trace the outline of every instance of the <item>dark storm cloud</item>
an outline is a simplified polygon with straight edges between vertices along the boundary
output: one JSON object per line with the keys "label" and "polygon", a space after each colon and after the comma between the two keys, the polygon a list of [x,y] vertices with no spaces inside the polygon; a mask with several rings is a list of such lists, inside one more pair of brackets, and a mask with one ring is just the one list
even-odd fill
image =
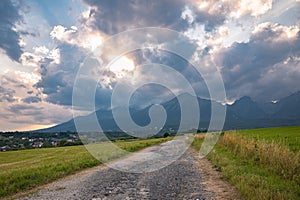
{"label": "dark storm cloud", "polygon": [[19,13],[18,8],[19,10],[18,5],[16,5],[9,0],[1,0],[0,3],[0,22],[1,20],[0,29],[0,48],[4,50],[7,55],[13,60],[18,61],[22,52],[22,50],[19,44],[20,36],[18,32],[14,29],[16,24],[20,22],[22,18]]}
{"label": "dark storm cloud", "polygon": [[[300,68],[299,63],[296,58],[300,56],[300,31],[292,37],[288,35],[293,33],[296,29],[293,30],[289,27],[282,26],[278,24],[265,23],[258,28],[256,32],[253,32],[248,43],[234,43],[231,47],[222,49],[215,57],[217,62],[222,68],[222,73],[229,98],[237,98],[244,95],[248,95],[260,100],[270,100],[287,95],[286,92],[295,92],[300,89],[297,83],[300,78]],[[289,88],[292,91],[282,90],[281,87]],[[291,79],[288,81],[284,80],[286,79]],[[291,73],[293,70],[293,76]]]}
{"label": "dark storm cloud", "polygon": [[56,93],[62,88],[66,86],[67,84],[64,80],[64,76],[63,72],[56,72],[52,74],[46,73],[42,78],[36,85],[36,87],[41,88],[43,88],[43,93],[49,95]]}
{"label": "dark storm cloud", "polygon": [[37,107],[29,105],[22,104],[18,104],[16,105],[11,106],[7,109],[12,113],[17,114],[24,116],[29,116],[42,115],[42,111],[41,113],[42,108],[41,107]]}
{"label": "dark storm cloud", "polygon": [[[209,96],[208,90],[203,78],[194,66],[190,64],[187,60],[173,53],[167,51],[156,49],[156,50],[143,49],[141,50],[137,50],[127,55],[134,60],[136,65],[139,66],[150,64],[149,66],[152,67],[151,63],[159,64],[164,66],[168,66],[180,73],[190,84],[193,88],[196,95],[202,97],[208,98]],[[164,102],[174,96],[172,89],[176,89],[173,92],[178,92],[182,93],[187,92],[185,86],[178,84],[178,80],[174,80],[174,82],[170,81],[166,87],[159,85],[154,84],[150,84],[143,86],[136,91],[131,100],[130,104],[140,107],[145,107],[154,104]],[[139,79],[146,79],[148,78],[155,82],[160,79],[164,79],[170,74],[166,74],[161,71],[154,73],[150,74],[147,67],[143,68],[143,67],[139,69],[142,77]]]}
{"label": "dark storm cloud", "polygon": [[[130,29],[148,27],[155,27],[170,28],[179,31],[185,30],[191,25],[195,23],[200,23],[205,24],[206,30],[211,30],[215,26],[224,22],[225,18],[224,13],[216,13],[212,15],[208,13],[199,11],[194,4],[193,1],[175,0],[155,0],[151,1],[139,0],[132,0],[128,1],[120,0],[103,0],[99,1],[89,0],[83,0],[92,7],[89,14],[89,18],[93,19],[91,25],[95,28],[108,34],[113,34]],[[193,19],[185,20],[181,17],[184,10],[187,9],[193,12]],[[89,19],[81,19],[84,21]]]}
{"label": "dark storm cloud", "polygon": [[6,87],[7,88],[26,88],[26,86],[22,83],[19,81],[12,78],[11,78],[12,76],[7,75],[4,75],[0,76],[0,83],[1,85]]}
{"label": "dark storm cloud", "polygon": [[14,97],[15,91],[11,89],[3,88],[5,87],[0,86],[0,102],[5,102],[3,101],[12,102],[16,101],[16,99]]}
{"label": "dark storm cloud", "polygon": [[34,96],[30,96],[30,97],[23,98],[22,101],[25,103],[29,103],[27,104],[33,103],[37,103],[41,102],[41,98],[39,97]]}
{"label": "dark storm cloud", "polygon": [[[184,31],[198,23],[204,24],[207,30],[213,29],[216,26],[223,23],[225,18],[225,14],[209,14],[205,12],[197,10],[192,1],[175,0],[149,1],[142,1],[138,0],[128,1],[119,0],[113,1],[95,1],[85,0],[86,3],[91,6],[88,18],[81,17],[80,19],[83,26],[90,26],[88,27],[108,34],[112,34],[132,28],[138,28],[148,26],[153,26],[167,28],[171,28],[180,31]],[[58,41],[61,56],[60,63],[56,66],[49,66],[49,63],[44,63],[41,67],[41,73],[42,77],[35,87],[42,89],[43,93],[47,95],[46,101],[56,104],[63,105],[72,105],[72,94],[74,81],[80,64],[88,53],[79,47],[74,45],[67,44],[67,41]],[[111,91],[104,87],[97,89],[96,96],[97,107],[110,107],[110,101]],[[181,69],[180,64],[176,63],[173,58],[167,58],[163,57],[164,61],[160,62],[171,65],[175,68]],[[196,47],[190,44],[184,44],[179,41],[175,44],[184,51],[185,48],[196,49]],[[182,19],[182,13],[186,10],[190,10],[193,19]],[[112,80],[114,75],[107,72],[107,76],[103,74],[104,79]]]}
{"label": "dark storm cloud", "polygon": [[[47,101],[54,104],[63,105],[72,105],[72,93],[73,87],[71,86],[64,86],[60,88],[55,90],[55,92],[50,93],[46,99],[46,101]],[[51,87],[47,86],[48,89]]]}
{"label": "dark storm cloud", "polygon": [[74,80],[78,69],[80,64],[83,60],[85,54],[78,48],[72,45],[64,44],[60,44],[59,48],[61,53],[60,64],[56,65],[52,65],[51,62],[46,62],[42,64],[40,69],[41,75],[41,79],[34,87],[42,89],[43,93],[47,95],[46,101],[56,104],[65,105],[72,105],[72,92]]}
{"label": "dark storm cloud", "polygon": [[[70,44],[62,43],[59,47],[61,54],[60,64],[50,66],[50,63],[44,63],[41,67],[40,71],[42,76],[40,81],[34,86],[37,88],[42,89],[43,93],[48,95],[46,99],[47,102],[59,105],[71,106],[72,104],[73,85],[78,71],[81,63],[82,63],[88,54],[87,52],[79,47]],[[111,91],[104,88],[97,88],[95,99],[96,97],[96,108],[109,107],[110,103],[110,99]],[[86,91],[82,91],[84,97]],[[86,90],[86,88],[83,89]]]}

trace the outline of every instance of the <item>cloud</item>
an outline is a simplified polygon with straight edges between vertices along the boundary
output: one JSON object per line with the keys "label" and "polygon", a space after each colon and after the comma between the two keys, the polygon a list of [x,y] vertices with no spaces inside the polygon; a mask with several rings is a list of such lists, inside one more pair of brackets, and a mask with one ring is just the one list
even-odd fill
{"label": "cloud", "polygon": [[[179,80],[174,77],[171,77],[169,68],[173,68],[173,75],[176,73],[181,74],[190,84],[194,89],[197,95],[206,97],[209,96],[207,89],[202,77],[199,74],[197,70],[184,59],[178,55],[163,50],[155,49],[141,49],[143,50],[138,50],[125,55],[128,58],[132,60],[135,65],[134,71],[124,71],[124,76],[116,78],[116,76],[112,70],[111,73],[105,74],[110,81],[109,83],[113,89],[114,85],[119,82],[134,86],[148,81],[154,83],[164,83],[164,87],[153,84],[143,86],[136,91],[133,103],[136,106],[146,106],[154,103],[163,102],[171,96],[170,90],[176,95],[178,95],[187,91],[186,85],[182,84]],[[123,56],[119,59],[122,60]]]}
{"label": "cloud", "polygon": [[230,16],[235,18],[239,18],[248,14],[255,17],[259,16],[264,14],[272,8],[272,0],[254,0],[256,1],[250,0],[236,0],[232,1],[229,1],[230,6],[233,8],[232,13],[231,11]]}
{"label": "cloud", "polygon": [[0,102],[6,101],[9,102],[13,102],[17,100],[14,97],[15,91],[11,89],[2,87],[1,85],[0,87]]}
{"label": "cloud", "polygon": [[256,1],[250,0],[226,0],[222,1],[216,0],[206,0],[204,1],[196,1],[196,4],[199,10],[208,12],[209,14],[214,15],[228,15],[229,17],[236,18],[240,18],[246,15],[250,15],[256,17],[257,17],[264,14],[271,9],[272,9],[272,0],[254,0]]}
{"label": "cloud", "polygon": [[300,76],[300,56],[296,57],[291,56],[285,60],[270,67],[264,71],[263,76],[257,81],[256,88],[263,88],[263,90],[256,90],[254,95],[260,98],[267,99],[268,101],[273,100],[278,100],[291,94],[292,93],[299,92],[300,88],[298,84]]}
{"label": "cloud", "polygon": [[[58,48],[60,51],[60,63],[57,65],[42,64],[40,69],[42,76],[41,80],[35,86],[41,89],[45,95],[47,95],[46,101],[56,104],[65,105],[71,105],[72,90],[77,70],[87,54],[96,47],[102,43],[103,39],[108,35],[120,32],[128,29],[149,26],[156,26],[166,28],[171,28],[180,31],[185,31],[192,27],[203,26],[203,32],[210,31],[216,28],[222,36],[226,35],[228,31],[226,28],[217,28],[219,25],[223,24],[228,10],[227,7],[215,6],[211,9],[199,9],[197,2],[177,0],[170,1],[166,0],[160,1],[92,1],[86,0],[85,2],[90,6],[89,10],[82,13],[79,25],[68,28],[62,25],[54,26],[49,36],[58,43]],[[101,89],[112,89],[113,86],[119,79],[117,71],[102,68],[100,74],[101,74],[100,81]],[[191,57],[196,48],[195,44],[190,43],[188,44],[181,41],[173,40],[165,36],[165,37],[173,42],[167,42],[161,47],[170,47],[179,49],[183,52],[192,52],[187,57]],[[144,35],[136,35],[136,37],[126,38],[120,43],[112,44],[121,47],[120,45],[129,46],[135,46],[139,41],[139,37],[144,38]],[[40,47],[36,49],[35,55],[39,52],[44,54],[48,53],[48,49]],[[163,75],[158,75],[157,79],[161,79]],[[166,64],[174,63],[165,61]],[[172,60],[172,58],[163,58],[168,59]],[[35,60],[33,56],[31,60]]]}
{"label": "cloud", "polygon": [[40,88],[36,88],[32,86],[40,79],[35,79],[35,75],[34,72],[22,72],[17,70],[15,71],[6,71],[0,78],[0,129],[5,130],[16,130],[24,127],[29,124],[33,124],[46,125],[53,124],[65,121],[71,118],[72,114],[69,108],[62,106],[49,103],[44,100],[47,96],[41,92]]}
{"label": "cloud", "polygon": [[44,46],[37,46],[39,47],[34,47],[34,53],[29,52],[25,52],[21,54],[20,60],[22,64],[22,65],[27,66],[36,67],[34,68],[40,67],[40,65],[45,63],[54,64],[59,64],[60,62],[60,50],[59,48],[55,48],[51,50],[48,49]]}
{"label": "cloud", "polygon": [[102,31],[107,34],[114,34],[125,30],[139,27],[152,26],[168,27],[177,25],[181,22],[183,26],[188,24],[181,18],[181,12],[185,5],[182,1],[174,0],[171,5],[168,1],[125,1],[120,0],[114,1],[95,1],[85,0],[86,3],[91,6],[91,8],[88,15],[85,15],[86,19],[84,18],[81,20],[89,20],[89,23],[96,29]]}
{"label": "cloud", "polygon": [[[218,65],[222,67],[222,72],[227,90],[228,98],[237,98],[246,95],[262,100],[269,100],[273,98],[278,98],[283,97],[291,92],[297,92],[300,88],[297,83],[299,79],[300,65],[299,67],[300,46],[296,44],[300,44],[300,30],[298,26],[289,26],[289,27],[278,24],[268,23],[264,23],[257,26],[252,33],[248,43],[234,43],[231,47],[220,49],[214,56]],[[281,89],[281,86],[290,89],[289,91]],[[288,82],[283,78],[290,79]],[[291,73],[293,70],[293,76]]]}
{"label": "cloud", "polygon": [[31,96],[29,97],[24,98],[21,100],[25,103],[29,103],[27,104],[34,103],[38,103],[42,101],[40,97],[35,96]]}
{"label": "cloud", "polygon": [[8,110],[13,113],[15,114],[24,115],[22,116],[32,115],[30,116],[35,115],[40,115],[42,114],[40,110],[43,108],[34,107],[36,106],[28,105],[17,104],[15,105],[10,106]]}
{"label": "cloud", "polygon": [[118,33],[130,29],[148,27],[159,27],[168,28],[179,31],[185,30],[192,25],[198,23],[205,24],[206,30],[212,30],[215,26],[223,23],[225,19],[225,13],[219,11],[214,13],[210,13],[205,10],[199,10],[195,1],[190,0],[186,1],[182,0],[172,0],[150,1],[144,1],[140,0],[128,1],[119,0],[113,1],[106,0],[102,1],[84,0],[91,8],[82,14],[81,21],[84,24],[109,35]]}
{"label": "cloud", "polygon": [[70,30],[61,25],[58,25],[53,27],[53,29],[50,33],[51,38],[63,43],[74,45],[83,48],[87,49],[91,51],[95,49],[97,47],[102,44],[103,38],[102,34],[96,31],[88,30],[90,29],[84,26],[86,25],[81,25],[84,27],[80,27],[80,31],[76,26],[71,26]]}
{"label": "cloud", "polygon": [[6,71],[5,74],[0,76],[0,100],[1,104],[4,104],[8,102],[11,103],[19,102],[20,96],[24,96],[27,95],[27,91],[31,88],[32,80],[34,76],[34,74],[17,71]]}
{"label": "cloud", "polygon": [[77,33],[77,27],[73,26],[72,25],[71,29],[67,29],[67,28],[61,25],[56,25],[58,26],[54,26],[52,31],[50,33],[50,37],[59,41],[71,44],[76,44],[77,41],[75,37],[76,37]]}
{"label": "cloud", "polygon": [[59,64],[55,63],[47,62],[41,63],[39,71],[41,75],[41,79],[35,84],[35,88],[40,89],[44,95],[46,95],[45,100],[51,103],[55,104],[64,105],[68,105],[68,106],[72,105],[72,94],[73,86],[76,75],[81,63],[82,63],[86,56],[86,52],[84,49],[68,44],[64,43],[57,46],[60,51],[60,60]]}
{"label": "cloud", "polygon": [[19,43],[20,41],[20,33],[16,31],[16,24],[21,22],[22,18],[18,10],[19,8],[16,2],[13,3],[12,1],[8,0],[1,0],[0,3],[0,17],[1,21],[0,36],[0,48],[13,60],[18,62],[19,59],[23,51]]}

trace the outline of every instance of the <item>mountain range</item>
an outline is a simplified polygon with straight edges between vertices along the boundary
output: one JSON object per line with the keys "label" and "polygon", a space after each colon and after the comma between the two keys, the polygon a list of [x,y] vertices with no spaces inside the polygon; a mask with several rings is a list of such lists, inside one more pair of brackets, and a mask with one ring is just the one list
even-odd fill
{"label": "mountain range", "polygon": [[[198,129],[207,129],[211,118],[211,105],[226,107],[226,117],[224,126],[224,130],[233,129],[238,129],[259,128],[264,127],[287,126],[300,125],[300,91],[299,91],[276,102],[260,103],[255,102],[249,97],[245,96],[237,100],[231,105],[224,105],[217,102],[197,97],[198,103],[200,110],[200,120]],[[101,109],[86,116],[79,116],[80,120],[83,121],[84,131],[96,131],[97,127],[90,123],[95,115],[104,132],[122,132],[122,131],[115,122],[111,109]],[[168,130],[172,130],[176,131],[181,118],[181,109],[177,98],[176,97],[162,104],[167,114],[167,119],[161,132]],[[133,108],[129,108],[131,116],[135,123],[140,126],[145,126],[150,123],[149,110],[151,106],[141,109]],[[49,128],[37,130],[39,132],[59,132],[76,131],[76,127],[73,119]],[[186,93],[183,94],[183,99],[196,98]]]}

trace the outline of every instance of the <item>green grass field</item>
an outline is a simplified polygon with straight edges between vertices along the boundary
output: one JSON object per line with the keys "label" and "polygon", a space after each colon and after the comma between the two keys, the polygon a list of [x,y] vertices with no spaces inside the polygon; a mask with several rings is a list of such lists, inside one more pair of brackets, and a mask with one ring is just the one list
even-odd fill
{"label": "green grass field", "polygon": [[[300,139],[300,127],[281,127],[279,128],[273,128],[233,131],[228,131],[220,138],[214,149],[208,156],[211,161],[222,173],[223,178],[236,186],[241,193],[244,199],[293,199],[300,199]],[[204,137],[196,137],[192,145],[199,151]]]}
{"label": "green grass field", "polygon": [[288,147],[293,151],[300,151],[300,127],[280,127],[278,128],[266,128],[262,129],[244,130],[237,131],[238,135],[243,135],[249,137],[255,138],[259,140],[265,140],[269,142],[273,141]]}
{"label": "green grass field", "polygon": [[[43,184],[48,183],[68,175],[73,174],[83,169],[99,165],[101,163],[91,155],[84,146],[71,146],[69,147],[47,148],[40,149],[24,150],[16,151],[0,152],[0,198],[11,196],[17,193],[34,188]],[[119,141],[114,142],[114,144],[127,151],[131,152],[139,150],[148,146],[164,142],[171,139],[171,137],[167,138],[145,139],[141,140]],[[101,145],[92,145],[92,148],[97,147],[100,153],[97,158],[103,161],[108,161],[124,155],[125,151],[111,151],[111,145],[102,142]]]}

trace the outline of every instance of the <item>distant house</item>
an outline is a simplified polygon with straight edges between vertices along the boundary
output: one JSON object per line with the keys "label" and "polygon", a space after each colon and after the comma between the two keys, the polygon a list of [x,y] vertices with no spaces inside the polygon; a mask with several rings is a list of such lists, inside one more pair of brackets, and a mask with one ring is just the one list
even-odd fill
{"label": "distant house", "polygon": [[51,142],[52,146],[58,146],[59,142],[58,144],[58,141],[53,141]]}
{"label": "distant house", "polygon": [[7,151],[12,149],[10,147],[6,145],[6,146],[1,147],[0,150],[1,151]]}
{"label": "distant house", "polygon": [[41,148],[43,146],[43,142],[36,142],[34,143],[33,143],[32,147],[37,148]]}

